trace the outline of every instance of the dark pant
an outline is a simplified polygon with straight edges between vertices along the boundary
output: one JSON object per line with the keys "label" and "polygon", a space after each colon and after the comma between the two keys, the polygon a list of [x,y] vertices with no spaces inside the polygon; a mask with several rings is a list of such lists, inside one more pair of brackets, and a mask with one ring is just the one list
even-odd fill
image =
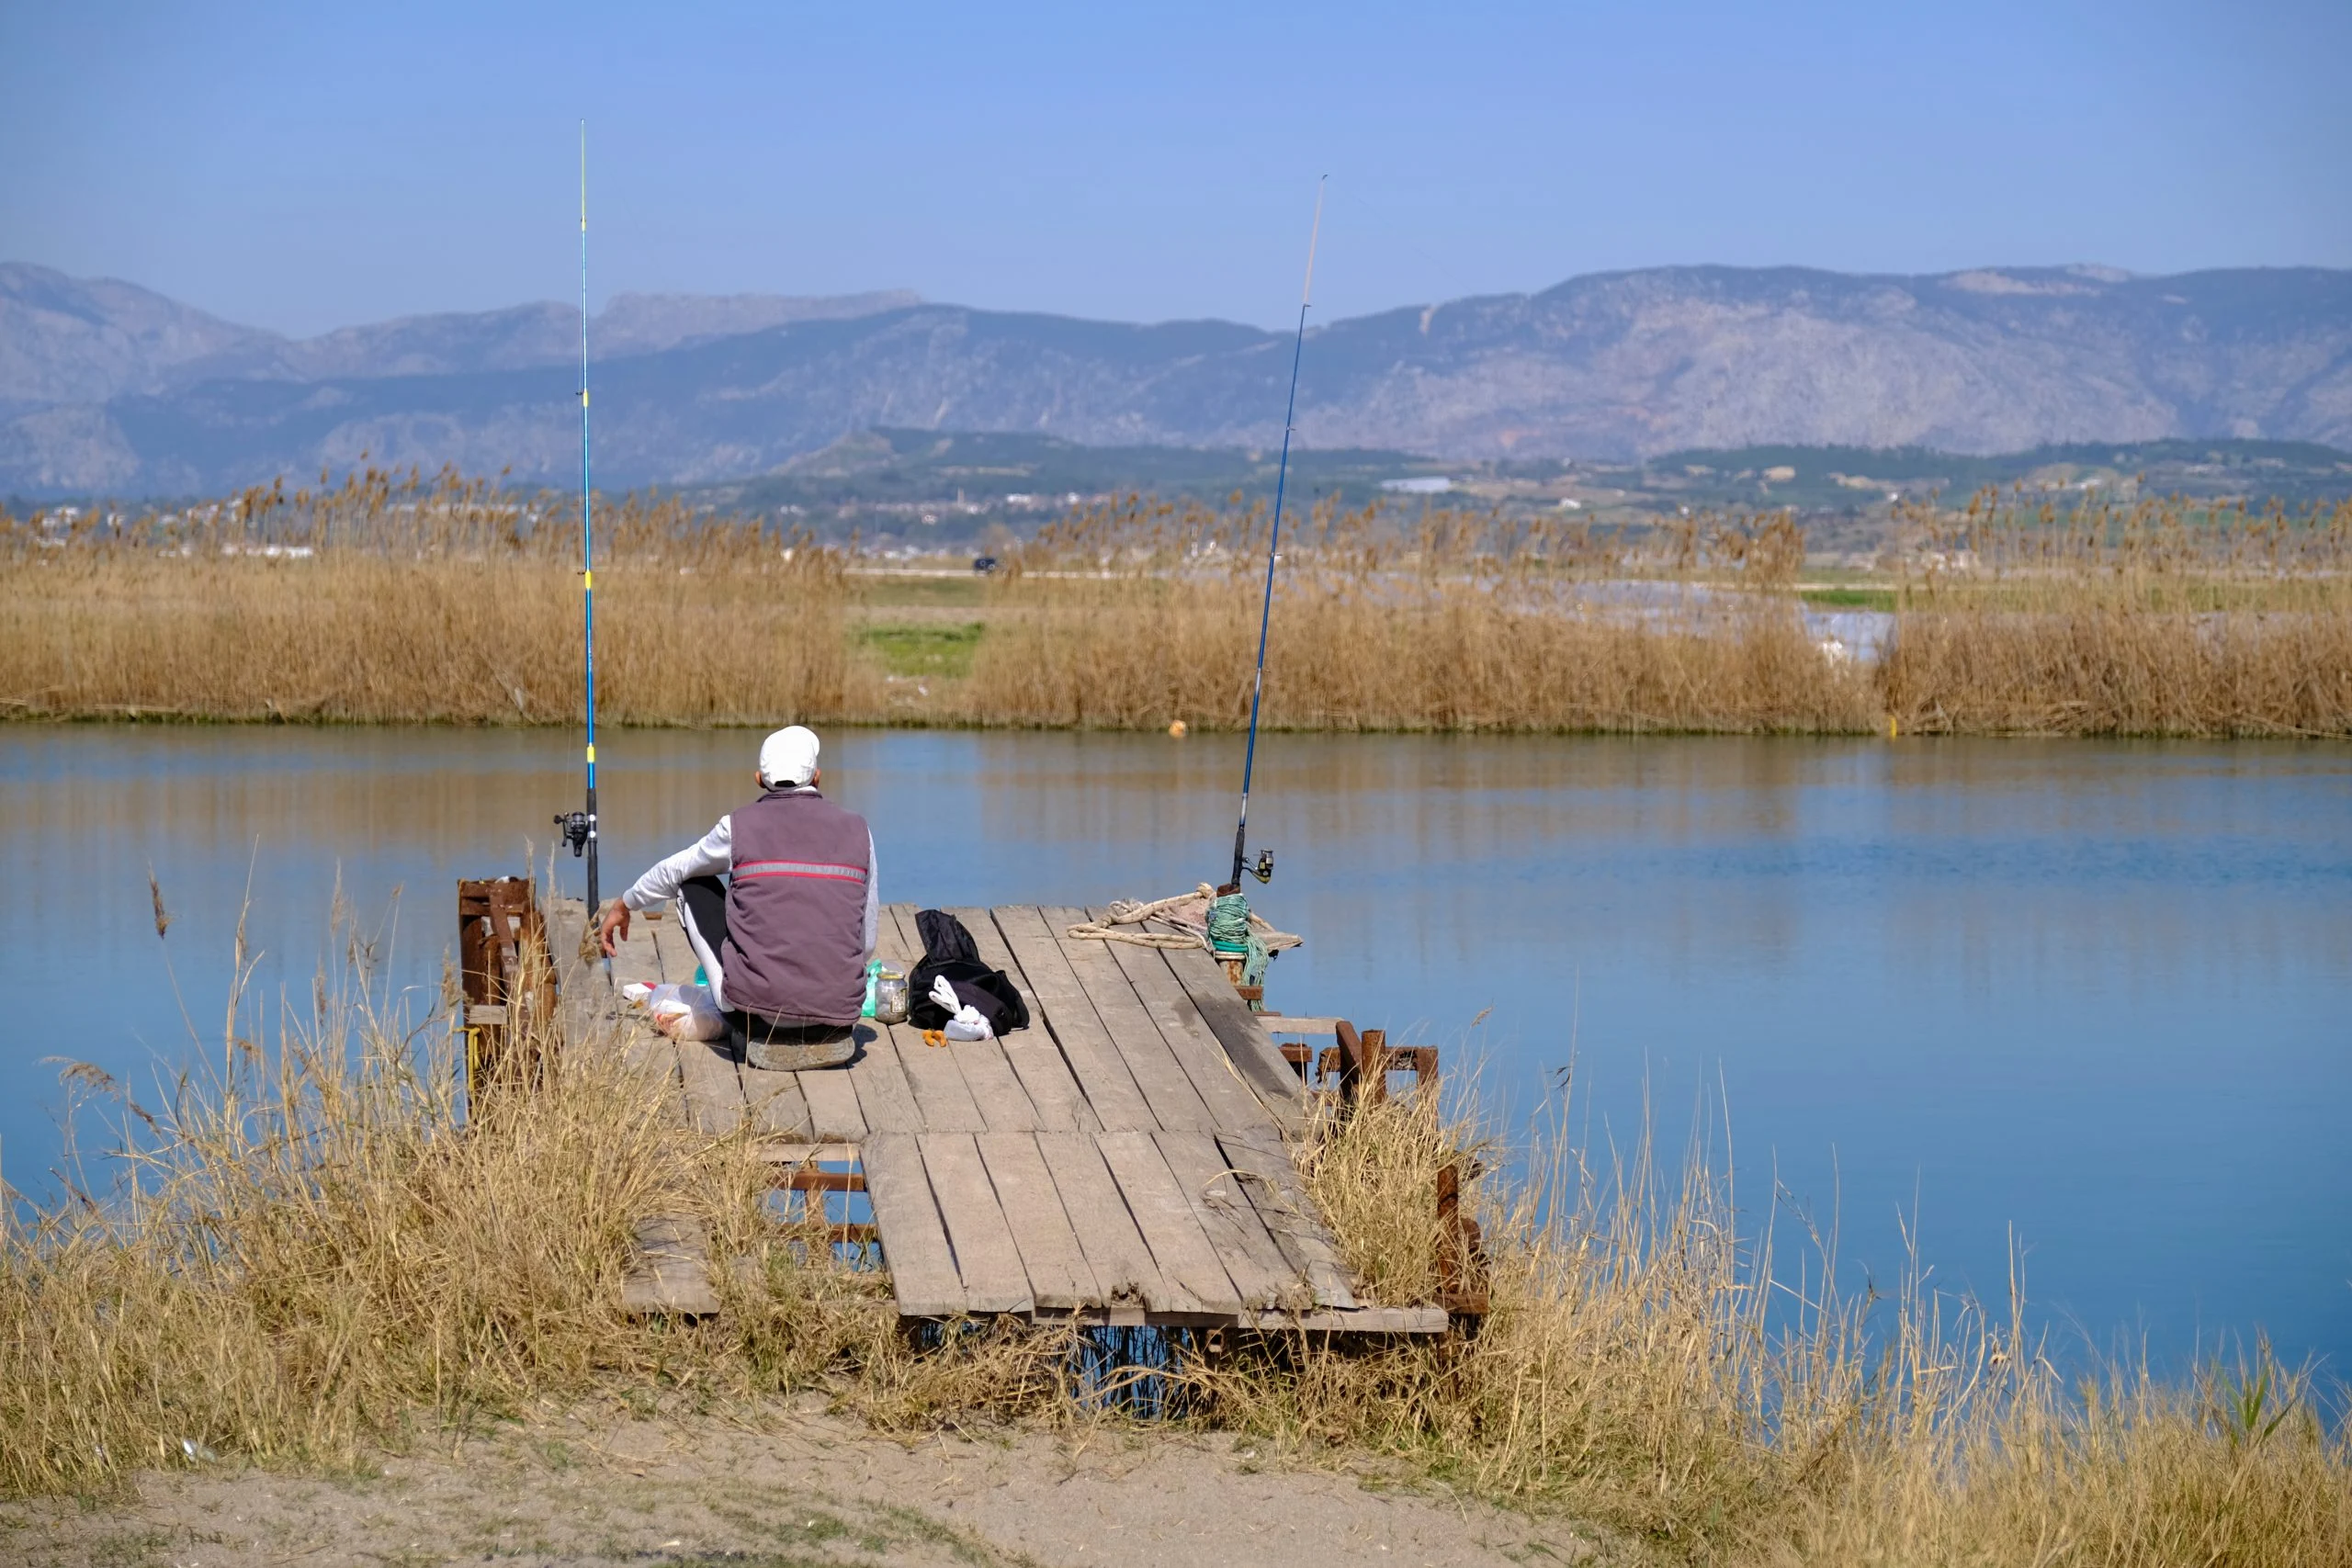
{"label": "dark pant", "polygon": [[726,884],[714,874],[688,878],[682,883],[677,902],[682,927],[729,1024],[730,1043],[739,1056],[753,1040],[764,1044],[798,1045],[824,1043],[852,1038],[851,1026],[775,1020],[734,1007],[727,1001],[720,954],[728,935]]}

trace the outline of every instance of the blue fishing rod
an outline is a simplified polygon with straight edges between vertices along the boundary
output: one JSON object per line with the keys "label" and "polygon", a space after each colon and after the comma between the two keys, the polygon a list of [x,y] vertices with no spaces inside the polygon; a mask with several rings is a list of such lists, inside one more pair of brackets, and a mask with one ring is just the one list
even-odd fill
{"label": "blue fishing rod", "polygon": [[[580,127],[580,299],[581,326],[580,380],[582,530],[585,713],[585,810],[557,815],[555,821],[577,859],[584,852],[588,919],[593,931],[600,910],[595,729],[596,710],[593,561],[593,504],[589,402],[588,238],[585,119]],[[608,977],[611,961],[605,961]]]}
{"label": "blue fishing rod", "polygon": [[1290,381],[1261,608],[1261,618],[1239,810],[1229,884],[1237,891],[1247,868],[1261,884],[1270,882],[1274,868],[1272,851],[1261,850],[1255,868],[1247,867],[1247,819],[1260,718],[1273,585],[1286,486],[1287,463],[1295,427],[1295,403],[1306,318],[1311,299],[1312,276],[1326,180],[1323,175],[1318,186],[1295,344],[1293,372]]}

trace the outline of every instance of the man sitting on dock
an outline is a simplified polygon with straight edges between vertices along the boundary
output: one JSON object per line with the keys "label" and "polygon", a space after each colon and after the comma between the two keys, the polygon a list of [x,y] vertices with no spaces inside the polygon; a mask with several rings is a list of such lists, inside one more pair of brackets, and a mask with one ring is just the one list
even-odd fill
{"label": "man sitting on dock", "polygon": [[863,1010],[866,967],[876,947],[878,908],[873,839],[865,819],[827,801],[820,795],[819,737],[797,724],[767,736],[759,754],[760,798],[725,817],[698,842],[659,862],[603,912],[598,930],[606,956],[629,931],[630,914],[672,902],[739,1054],[752,1067],[797,1070],[841,1065],[854,1055],[853,1029]]}

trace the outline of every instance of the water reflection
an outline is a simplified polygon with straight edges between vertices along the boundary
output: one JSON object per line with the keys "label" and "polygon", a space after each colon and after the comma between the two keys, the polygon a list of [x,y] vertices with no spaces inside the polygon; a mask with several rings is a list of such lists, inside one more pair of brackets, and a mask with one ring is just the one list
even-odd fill
{"label": "water reflection", "polygon": [[[1637,1119],[1645,1080],[1670,1141],[1702,1092],[1727,1095],[1747,1201],[1764,1203],[1775,1179],[1845,1224],[1847,1257],[1883,1280],[1900,1264],[1894,1212],[1916,1206],[1942,1283],[2000,1291],[2014,1224],[2038,1299],[2101,1337],[2141,1324],[2162,1356],[2205,1332],[2265,1325],[2290,1351],[2324,1351],[2352,1371],[2352,753],[2299,747],[1654,739],[1275,738],[1261,750],[1252,833],[1281,863],[1261,907],[1309,942],[1273,971],[1273,1002],[1452,1043],[1484,1008],[1485,1085],[1524,1120],[1573,1055],[1585,1124],[1623,1132]],[[335,878],[365,915],[399,904],[390,973],[424,1002],[437,993],[455,877],[515,869],[578,791],[572,740],[542,732],[11,728],[0,730],[0,965],[20,1021],[0,1062],[0,1171],[36,1189],[55,1155],[53,1055],[139,1073],[189,1048],[164,958],[203,1028],[220,1016],[232,935],[249,877],[262,987],[307,993]],[[940,903],[1090,902],[1170,892],[1221,874],[1229,851],[1238,746],[1224,739],[845,731],[829,738],[828,789],[874,819],[887,897]],[[621,732],[603,749],[608,884],[616,887],[748,795],[755,734]],[[148,904],[151,864],[177,919],[159,944]]]}

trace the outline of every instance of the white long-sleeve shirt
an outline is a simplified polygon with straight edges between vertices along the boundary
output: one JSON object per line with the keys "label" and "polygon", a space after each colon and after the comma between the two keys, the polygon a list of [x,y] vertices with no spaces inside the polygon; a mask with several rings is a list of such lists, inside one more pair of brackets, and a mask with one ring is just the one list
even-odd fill
{"label": "white long-sleeve shirt", "polygon": [[[722,816],[709,831],[695,843],[656,863],[622,896],[627,908],[641,912],[670,902],[677,897],[681,885],[690,877],[725,874],[732,868],[731,816]],[[868,871],[864,918],[865,959],[870,963],[876,946],[878,925],[878,872],[872,836],[869,829]]]}

